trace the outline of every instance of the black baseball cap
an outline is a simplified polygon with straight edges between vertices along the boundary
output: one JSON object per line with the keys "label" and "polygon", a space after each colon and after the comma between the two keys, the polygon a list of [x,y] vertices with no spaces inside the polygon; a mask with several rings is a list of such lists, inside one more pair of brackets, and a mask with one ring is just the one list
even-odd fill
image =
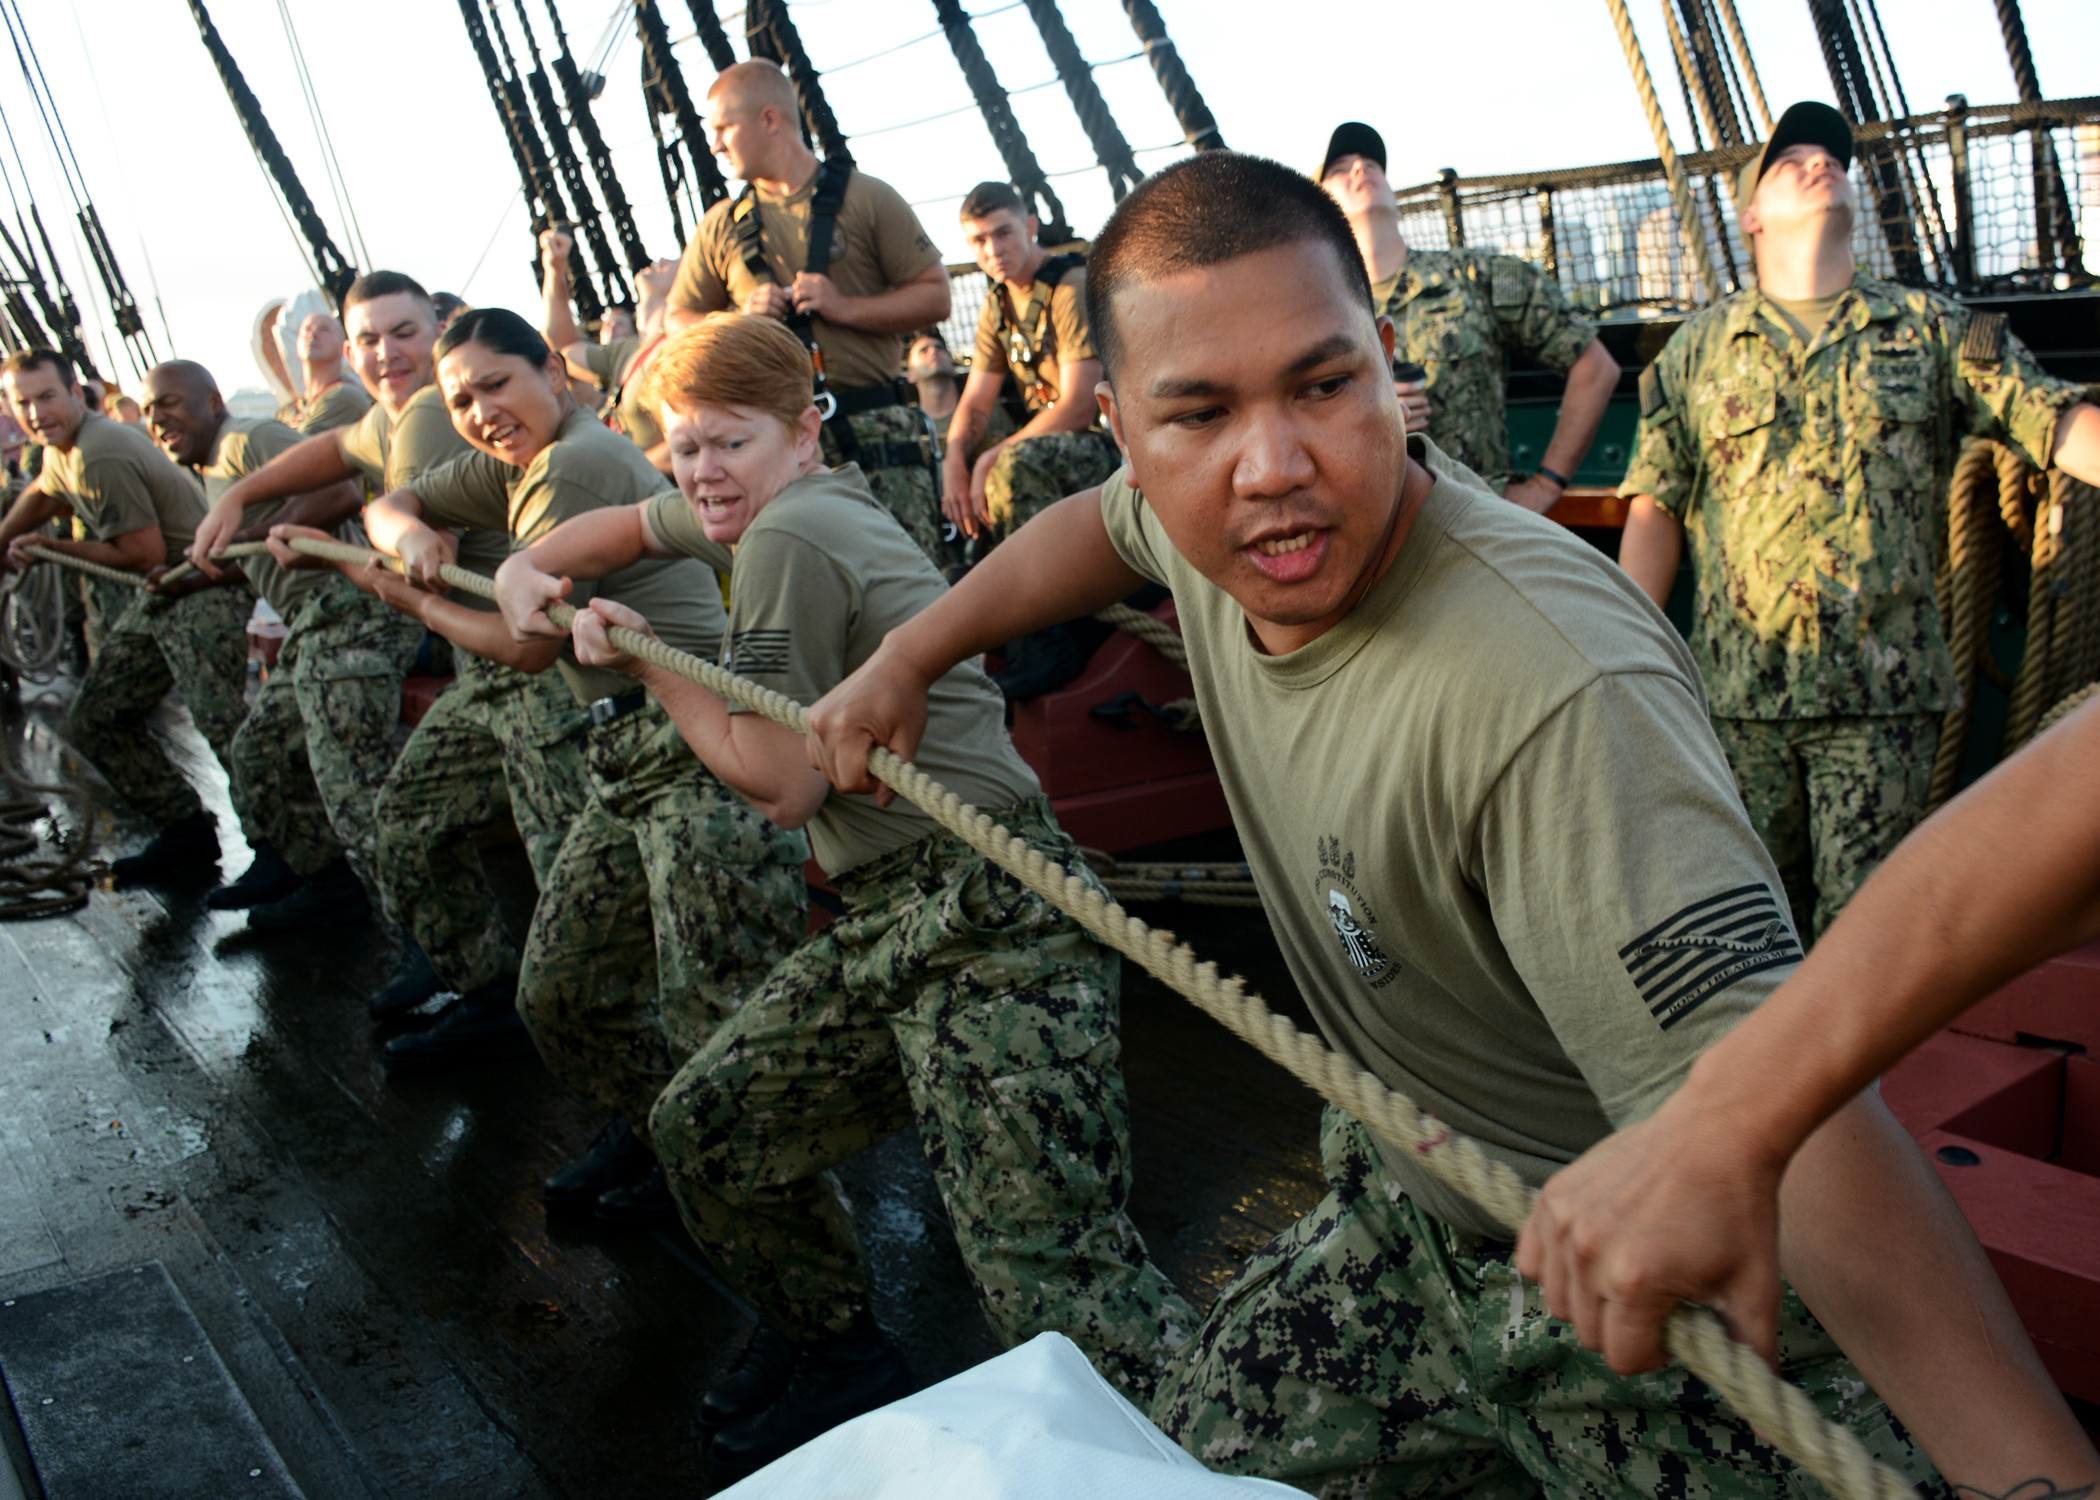
{"label": "black baseball cap", "polygon": [[1359,154],[1375,161],[1383,170],[1387,165],[1386,147],[1381,136],[1374,128],[1361,122],[1344,122],[1333,131],[1318,171],[1314,175],[1315,181],[1324,181],[1332,164],[1339,158]]}
{"label": "black baseball cap", "polygon": [[1842,168],[1849,168],[1853,158],[1852,126],[1836,108],[1818,101],[1803,101],[1786,108],[1760,152],[1742,167],[1737,184],[1737,206],[1747,204],[1770,163],[1789,147],[1799,144],[1819,145],[1831,153]]}

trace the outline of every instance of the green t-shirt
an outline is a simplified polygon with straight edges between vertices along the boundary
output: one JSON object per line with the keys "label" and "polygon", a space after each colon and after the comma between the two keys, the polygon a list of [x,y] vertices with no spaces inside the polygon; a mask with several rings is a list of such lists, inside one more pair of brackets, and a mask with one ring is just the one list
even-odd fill
{"label": "green t-shirt", "polygon": [[428,385],[414,392],[397,418],[376,402],[355,424],[339,430],[344,459],[361,472],[376,495],[402,488],[415,478],[475,449],[454,427],[438,386]]}
{"label": "green t-shirt", "polygon": [[188,549],[206,507],[201,489],[143,430],[90,410],[84,417],[69,451],[46,448],[36,487],[71,510],[85,539],[101,542],[156,527],[162,532],[171,562]]}
{"label": "green t-shirt", "polygon": [[[760,511],[734,549],[726,667],[808,706],[865,663],[890,630],[920,613],[944,593],[947,585],[916,543],[874,498],[857,465],[814,473],[789,485]],[[1002,694],[976,664],[966,662],[943,675],[930,689],[928,722],[915,763],[975,807],[996,813],[1040,791],[1039,783],[1006,734]],[[885,810],[872,797],[832,791],[808,826],[815,860],[832,877],[939,830],[931,818],[901,798]],[[650,529],[665,547],[705,561],[719,560],[723,549],[708,540],[684,495],[672,490],[653,499],[645,512]]]}
{"label": "green t-shirt", "polygon": [[290,416],[280,412],[280,419],[306,435],[348,427],[358,423],[376,404],[368,392],[355,381],[347,378],[330,386],[313,398],[300,398],[289,406]]}
{"label": "green t-shirt", "polygon": [[[246,419],[227,416],[208,456],[196,470],[209,502],[215,503],[224,491],[236,481],[255,472],[302,441],[302,433],[276,419]],[[251,586],[287,622],[294,616],[298,601],[332,576],[332,570],[313,568],[285,569],[265,553],[240,559],[240,566]],[[244,528],[268,523],[289,501],[277,500],[245,508],[242,519]]]}
{"label": "green t-shirt", "polygon": [[[555,439],[522,469],[475,450],[415,479],[409,487],[431,525],[505,531],[515,547],[532,544],[566,520],[597,508],[639,505],[668,484],[631,441],[579,409],[564,421]],[[637,610],[667,645],[711,660],[719,651],[727,620],[713,573],[693,561],[645,560],[595,581],[577,580],[569,601],[579,607],[599,593]],[[565,646],[559,666],[573,693],[582,704],[637,691],[636,680],[621,673],[579,665]]]}
{"label": "green t-shirt", "polygon": [[[1699,1054],[1770,992],[1800,956],[1777,873],[1744,816],[1735,784],[1707,720],[1695,665],[1683,640],[1618,568],[1563,530],[1481,488],[1421,434],[1409,449],[1438,479],[1392,567],[1346,618],[1309,645],[1281,657],[1261,653],[1238,605],[1181,557],[1124,473],[1103,488],[1108,536],[1131,567],[1174,590],[1204,724],[1239,833],[1291,972],[1328,1041],[1537,1185],[1609,1132],[1657,1109]],[[1387,1160],[1409,1195],[1468,1232],[1507,1237],[1486,1215],[1388,1147]]]}
{"label": "green t-shirt", "polygon": [[663,339],[660,335],[651,339],[623,338],[604,344],[586,344],[583,360],[602,389],[613,398],[613,416],[619,428],[646,452],[661,443],[665,437],[653,414],[640,403],[641,377],[646,374],[645,356],[652,355]]}

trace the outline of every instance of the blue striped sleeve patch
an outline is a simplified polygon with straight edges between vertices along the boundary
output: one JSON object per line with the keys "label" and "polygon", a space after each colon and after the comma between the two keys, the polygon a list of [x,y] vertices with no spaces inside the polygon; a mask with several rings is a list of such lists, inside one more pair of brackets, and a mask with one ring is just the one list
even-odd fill
{"label": "blue striped sleeve patch", "polygon": [[1741,887],[1692,903],[1624,946],[1618,953],[1647,1006],[1665,1030],[1676,1024],[1713,996],[1751,974],[1797,962],[1804,955],[1784,908],[1767,885]]}

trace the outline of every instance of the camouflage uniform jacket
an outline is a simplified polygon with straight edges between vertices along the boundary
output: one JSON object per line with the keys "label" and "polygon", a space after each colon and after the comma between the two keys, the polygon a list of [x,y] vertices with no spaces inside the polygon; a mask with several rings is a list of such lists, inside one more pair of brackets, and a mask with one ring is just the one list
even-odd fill
{"label": "camouflage uniform jacket", "polygon": [[1805,347],[1756,289],[1741,292],[1685,321],[1641,379],[1642,424],[1621,495],[1651,495],[1690,535],[1696,579],[1692,642],[1715,715],[1753,720],[1945,711],[1958,694],[1935,596],[1935,573],[1945,542],[1947,488],[1962,439],[1977,435],[2008,443],[2045,466],[2061,412],[2081,398],[2080,389],[2049,377],[1995,316],[1979,317],[1945,296],[1861,275]]}
{"label": "camouflage uniform jacket", "polygon": [[1504,395],[1509,351],[1516,350],[1564,374],[1596,336],[1595,325],[1575,311],[1556,282],[1531,262],[1512,256],[1460,249],[1412,250],[1382,309],[1396,327],[1395,359],[1423,365],[1431,411],[1429,434],[1443,451],[1468,466],[1499,491],[1512,477]]}

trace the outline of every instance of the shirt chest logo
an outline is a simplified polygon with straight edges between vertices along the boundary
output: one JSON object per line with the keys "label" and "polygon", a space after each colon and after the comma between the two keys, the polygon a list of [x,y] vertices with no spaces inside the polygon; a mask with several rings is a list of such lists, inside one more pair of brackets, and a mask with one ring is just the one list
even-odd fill
{"label": "shirt chest logo", "polygon": [[1382,989],[1399,977],[1400,966],[1386,954],[1375,930],[1376,912],[1354,881],[1354,853],[1343,849],[1339,838],[1323,836],[1318,841],[1317,872],[1313,883],[1315,895],[1348,963],[1372,989]]}

